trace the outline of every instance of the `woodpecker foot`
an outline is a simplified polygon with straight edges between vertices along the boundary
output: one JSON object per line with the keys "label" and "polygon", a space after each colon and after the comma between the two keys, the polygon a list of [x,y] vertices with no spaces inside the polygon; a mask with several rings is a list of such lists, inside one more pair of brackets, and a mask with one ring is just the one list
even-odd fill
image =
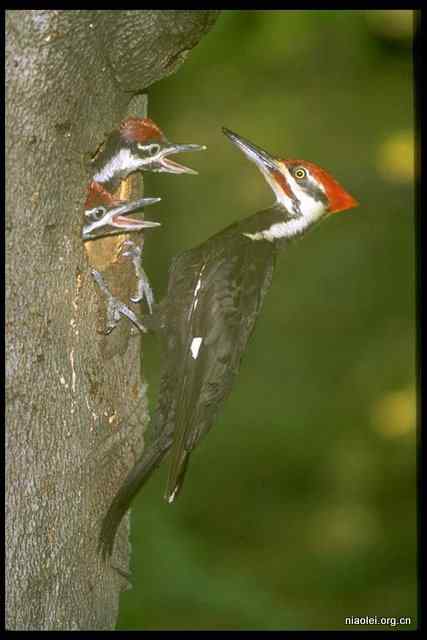
{"label": "woodpecker foot", "polygon": [[123,243],[123,247],[127,249],[121,255],[131,257],[135,269],[135,273],[137,281],[137,294],[131,297],[131,301],[135,303],[140,303],[145,297],[150,315],[153,312],[154,296],[147,276],[142,266],[142,258],[143,242],[138,246],[132,240],[127,240]]}
{"label": "woodpecker foot", "polygon": [[160,227],[160,223],[143,220],[139,220],[126,215],[151,204],[159,202],[161,198],[141,198],[132,202],[125,202],[110,208],[104,206],[100,206],[85,210],[85,214],[87,221],[82,230],[82,236],[83,240],[92,240],[100,237],[117,234],[122,234],[140,230],[146,228]]}
{"label": "woodpecker foot", "polygon": [[100,272],[92,268],[91,273],[94,279],[105,296],[107,301],[107,324],[105,333],[108,334],[117,326],[122,316],[127,317],[142,333],[146,333],[147,331],[146,327],[142,324],[133,311],[123,303],[112,295],[107,286]]}

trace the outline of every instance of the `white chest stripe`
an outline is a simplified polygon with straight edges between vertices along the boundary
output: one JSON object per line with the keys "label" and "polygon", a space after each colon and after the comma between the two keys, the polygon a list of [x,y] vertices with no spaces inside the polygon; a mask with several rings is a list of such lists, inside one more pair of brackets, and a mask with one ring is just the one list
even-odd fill
{"label": "white chest stripe", "polygon": [[284,222],[275,223],[265,230],[254,234],[242,234],[253,240],[266,240],[270,242],[281,238],[292,237],[303,231],[309,224],[306,218],[300,217]]}
{"label": "white chest stripe", "polygon": [[191,349],[193,359],[197,359],[199,352],[203,339],[202,337],[194,337],[192,341],[190,349]]}
{"label": "white chest stripe", "polygon": [[111,158],[111,159],[98,173],[93,176],[93,180],[100,183],[106,182],[112,178],[117,174],[123,171],[131,172],[136,170],[142,166],[147,162],[152,160],[152,158],[148,158],[144,160],[132,154],[129,149],[121,149],[118,153]]}
{"label": "white chest stripe", "polygon": [[302,232],[320,217],[324,210],[324,206],[320,205],[320,211],[317,209],[313,211],[310,215],[306,215],[283,222],[275,223],[268,228],[254,234],[246,233],[242,234],[252,240],[266,240],[270,242],[281,238],[292,237]]}

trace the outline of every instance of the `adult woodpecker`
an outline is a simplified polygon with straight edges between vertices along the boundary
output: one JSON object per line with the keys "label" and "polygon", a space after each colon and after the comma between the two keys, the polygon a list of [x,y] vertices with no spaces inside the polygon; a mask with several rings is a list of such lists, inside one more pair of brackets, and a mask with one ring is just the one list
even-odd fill
{"label": "adult woodpecker", "polygon": [[107,234],[126,233],[160,225],[151,222],[130,217],[126,214],[159,201],[161,198],[145,198],[132,202],[123,202],[115,193],[124,179],[137,170],[180,174],[198,174],[194,170],[171,160],[169,156],[181,152],[205,150],[205,145],[189,144],[176,144],[169,142],[160,128],[149,118],[129,117],[123,121],[118,128],[111,132],[103,146],[99,149],[91,164],[92,174],[85,205],[85,215],[88,223],[83,227],[82,236],[84,240],[93,239]]}
{"label": "adult woodpecker", "polygon": [[259,212],[224,229],[199,246],[183,253],[174,259],[170,268],[167,297],[159,306],[157,316],[167,347],[160,387],[158,406],[153,419],[153,437],[115,497],[103,522],[99,544],[104,557],[112,554],[116,530],[131,501],[166,453],[170,449],[170,465],[165,498],[170,504],[175,499],[182,485],[190,454],[200,439],[210,428],[223,402],[230,392],[238,372],[241,360],[272,279],[276,255],[279,249],[286,248],[291,240],[304,234],[315,224],[330,214],[357,206],[357,201],[342,188],[329,173],[310,161],[277,159],[226,128],[225,134],[259,169],[274,192],[276,200],[272,207]]}

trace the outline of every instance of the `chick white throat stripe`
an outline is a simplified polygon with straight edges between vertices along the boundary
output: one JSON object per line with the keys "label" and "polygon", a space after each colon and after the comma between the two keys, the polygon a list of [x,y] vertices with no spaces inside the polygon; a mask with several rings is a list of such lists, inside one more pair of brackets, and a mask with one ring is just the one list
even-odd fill
{"label": "chick white throat stripe", "polygon": [[119,173],[126,170],[128,172],[136,170],[144,164],[148,159],[144,160],[135,155],[128,149],[122,149],[117,153],[93,176],[93,180],[100,183],[108,182],[112,178]]}

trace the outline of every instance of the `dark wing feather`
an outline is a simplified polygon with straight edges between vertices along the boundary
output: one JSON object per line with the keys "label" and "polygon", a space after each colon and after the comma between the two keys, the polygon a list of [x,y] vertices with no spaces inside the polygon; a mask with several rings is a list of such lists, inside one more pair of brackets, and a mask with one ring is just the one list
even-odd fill
{"label": "dark wing feather", "polygon": [[175,319],[179,326],[168,327],[168,363],[161,392],[165,393],[159,407],[166,428],[174,433],[166,498],[171,501],[176,495],[182,482],[189,455],[201,436],[209,430],[222,403],[230,392],[266,292],[270,285],[274,266],[275,246],[265,241],[254,241],[235,233],[219,241],[214,237],[215,246],[204,245],[179,257],[171,272],[168,295],[169,305],[175,301],[178,308],[176,315],[172,310],[171,323]]}

